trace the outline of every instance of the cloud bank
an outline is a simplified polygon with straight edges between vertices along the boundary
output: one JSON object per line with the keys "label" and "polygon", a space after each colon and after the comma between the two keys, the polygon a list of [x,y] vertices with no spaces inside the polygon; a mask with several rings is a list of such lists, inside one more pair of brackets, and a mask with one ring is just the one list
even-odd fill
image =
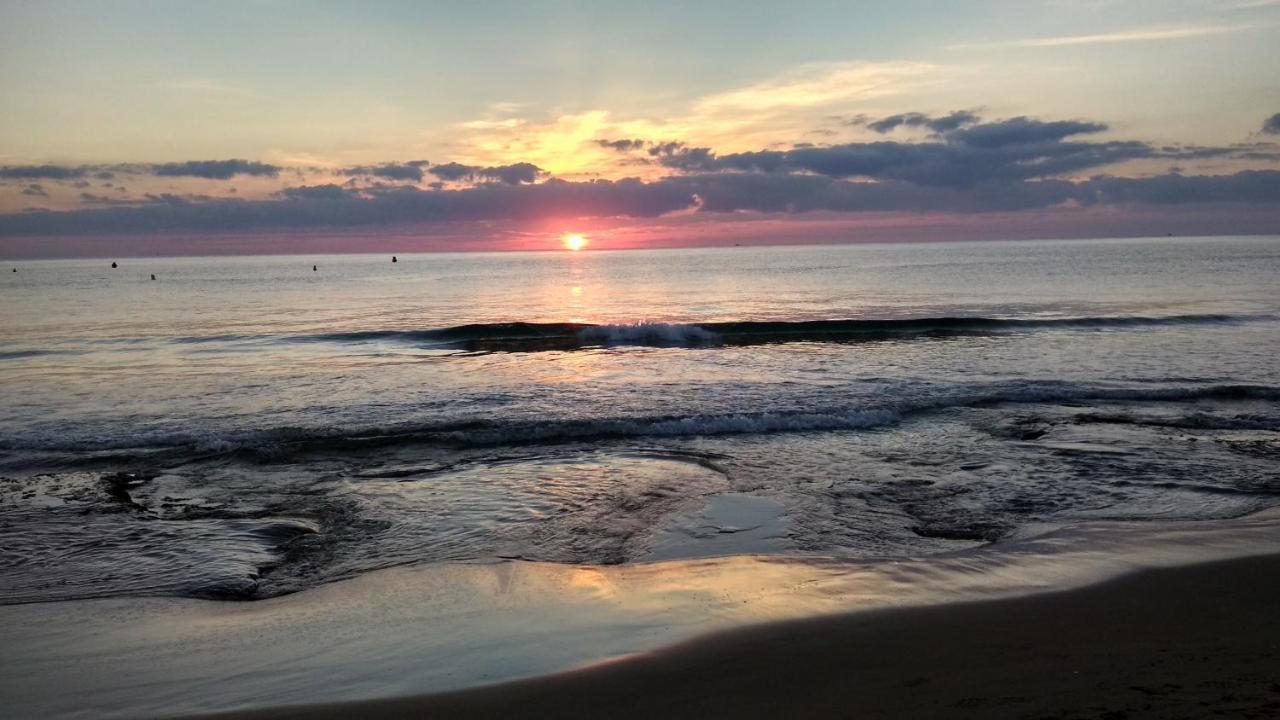
{"label": "cloud bank", "polygon": [[961,111],[937,118],[913,112],[864,123],[869,129],[882,134],[900,127],[922,127],[932,130],[934,139],[926,142],[874,141],[825,146],[796,146],[789,150],[771,150],[718,155],[709,148],[691,147],[678,143],[653,144],[647,151],[666,167],[686,172],[719,172],[808,173],[830,177],[902,181],[925,186],[971,187],[984,183],[1050,178],[1140,159],[1180,160],[1239,156],[1245,148],[1159,147],[1140,141],[1080,141],[1071,138],[1107,131],[1106,124],[1078,120],[1044,121],[1023,117],[980,123],[974,114]]}
{"label": "cloud bank", "polygon": [[225,180],[240,175],[275,177],[283,169],[278,166],[260,162],[237,159],[225,160],[202,160],[153,164],[133,163],[106,165],[84,165],[74,166],[49,164],[21,166],[0,166],[0,179],[22,179],[75,180],[91,176],[97,179],[112,179],[116,174],[151,175],[159,177],[189,177],[219,180]]}
{"label": "cloud bank", "polygon": [[[668,173],[652,179],[565,181],[528,162],[486,166],[413,160],[344,168],[328,173],[351,180],[291,185],[264,199],[158,193],[116,197],[84,192],[80,209],[0,214],[0,236],[209,233],[390,227],[452,222],[568,220],[578,218],[652,218],[675,214],[775,214],[887,212],[969,214],[1079,208],[1224,204],[1275,207],[1280,201],[1280,169],[1247,169],[1227,174],[1182,174],[1175,169],[1141,178],[1109,174],[1106,169],[1129,161],[1274,161],[1280,158],[1280,146],[1264,142],[1219,147],[1161,146],[1139,141],[1106,139],[1107,124],[1080,119],[1042,120],[1026,117],[986,120],[970,110],[935,115],[917,112],[848,121],[876,135],[907,133],[921,140],[883,140],[724,153],[671,140],[599,139],[596,144]],[[74,183],[124,172],[224,180],[240,175],[278,177],[288,168],[243,159],[144,165],[92,166],[37,165],[0,167],[0,180],[16,181],[25,195],[41,197],[46,189],[33,180]],[[1267,120],[1263,130],[1280,124],[1279,114]],[[422,188],[429,175],[439,180]]]}
{"label": "cloud bank", "polygon": [[277,166],[263,163],[237,159],[230,160],[213,160],[158,164],[150,166],[151,174],[162,177],[193,177],[224,180],[239,175],[262,176],[276,176],[282,168]]}
{"label": "cloud bank", "polygon": [[489,167],[478,167],[452,162],[431,167],[429,172],[442,180],[449,181],[498,182],[510,185],[533,184],[544,173],[542,169],[530,163],[524,162],[508,165]]}
{"label": "cloud bank", "polygon": [[61,212],[29,212],[0,215],[0,236],[32,236],[93,234],[210,232],[394,226],[438,222],[591,218],[651,218],[677,212],[724,213],[748,212],[792,214],[821,211],[849,213],[894,211],[968,213],[1039,209],[1068,205],[1088,206],[1137,204],[1164,205],[1215,203],[1280,204],[1280,171],[1244,171],[1224,176],[1185,176],[1174,173],[1145,178],[1098,176],[1084,181],[1048,180],[994,181],[963,186],[923,185],[906,181],[856,182],[816,174],[792,173],[710,173],[678,175],[647,183],[638,180],[570,182],[554,179],[536,184],[493,183],[456,190],[426,190],[410,186],[358,189],[334,185],[288,187],[277,199],[256,201],[154,194],[141,203]]}
{"label": "cloud bank", "polygon": [[350,176],[367,176],[399,181],[405,181],[422,182],[424,175],[423,168],[429,165],[428,161],[422,160],[416,160],[403,163],[386,163],[381,165],[352,167],[341,170],[342,174]]}

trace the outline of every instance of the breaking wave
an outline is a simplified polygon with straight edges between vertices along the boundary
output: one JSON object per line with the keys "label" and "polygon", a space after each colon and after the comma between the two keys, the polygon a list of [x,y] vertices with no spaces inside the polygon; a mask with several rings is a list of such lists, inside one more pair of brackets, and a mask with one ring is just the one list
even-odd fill
{"label": "breaking wave", "polygon": [[565,350],[605,346],[704,347],[799,342],[846,342],[994,334],[1038,330],[1099,330],[1240,323],[1271,318],[1217,314],[1194,314],[1170,316],[1114,316],[1059,318],[942,317],[899,319],[847,319],[800,321],[738,321],[691,324],[671,323],[603,324],[522,322],[471,324],[441,329],[348,331],[297,336],[287,339],[297,342],[361,343],[366,342],[393,342],[439,348],[479,351],[520,351]]}

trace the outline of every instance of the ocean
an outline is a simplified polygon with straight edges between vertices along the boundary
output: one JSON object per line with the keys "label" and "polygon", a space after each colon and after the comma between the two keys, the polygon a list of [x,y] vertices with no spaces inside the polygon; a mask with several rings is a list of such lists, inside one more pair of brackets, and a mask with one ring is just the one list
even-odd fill
{"label": "ocean", "polygon": [[862,562],[983,551],[1081,523],[1231,520],[1280,504],[1280,237],[1210,237],[474,254],[300,256],[24,261],[0,268],[0,604],[106,597],[167,596],[251,600],[287,594],[391,566],[532,561],[595,566],[743,554],[823,557]]}

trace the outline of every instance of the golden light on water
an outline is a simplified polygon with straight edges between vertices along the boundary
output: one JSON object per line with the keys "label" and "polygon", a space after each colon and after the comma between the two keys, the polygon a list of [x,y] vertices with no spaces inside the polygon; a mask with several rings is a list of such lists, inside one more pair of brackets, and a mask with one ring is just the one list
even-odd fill
{"label": "golden light on water", "polygon": [[579,251],[585,248],[589,244],[586,236],[580,233],[566,233],[560,238],[565,249],[572,251]]}

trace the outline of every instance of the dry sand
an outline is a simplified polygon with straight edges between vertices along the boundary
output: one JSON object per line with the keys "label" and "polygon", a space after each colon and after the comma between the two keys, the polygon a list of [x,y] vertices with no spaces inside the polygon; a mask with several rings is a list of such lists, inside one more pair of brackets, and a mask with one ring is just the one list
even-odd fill
{"label": "dry sand", "polygon": [[1086,588],[1013,599],[861,613],[839,617],[786,622],[726,632],[645,655],[569,673],[475,689],[416,697],[233,713],[222,717],[237,719],[455,717],[657,718],[834,717],[879,718],[1280,718],[1280,555],[1141,572]]}

